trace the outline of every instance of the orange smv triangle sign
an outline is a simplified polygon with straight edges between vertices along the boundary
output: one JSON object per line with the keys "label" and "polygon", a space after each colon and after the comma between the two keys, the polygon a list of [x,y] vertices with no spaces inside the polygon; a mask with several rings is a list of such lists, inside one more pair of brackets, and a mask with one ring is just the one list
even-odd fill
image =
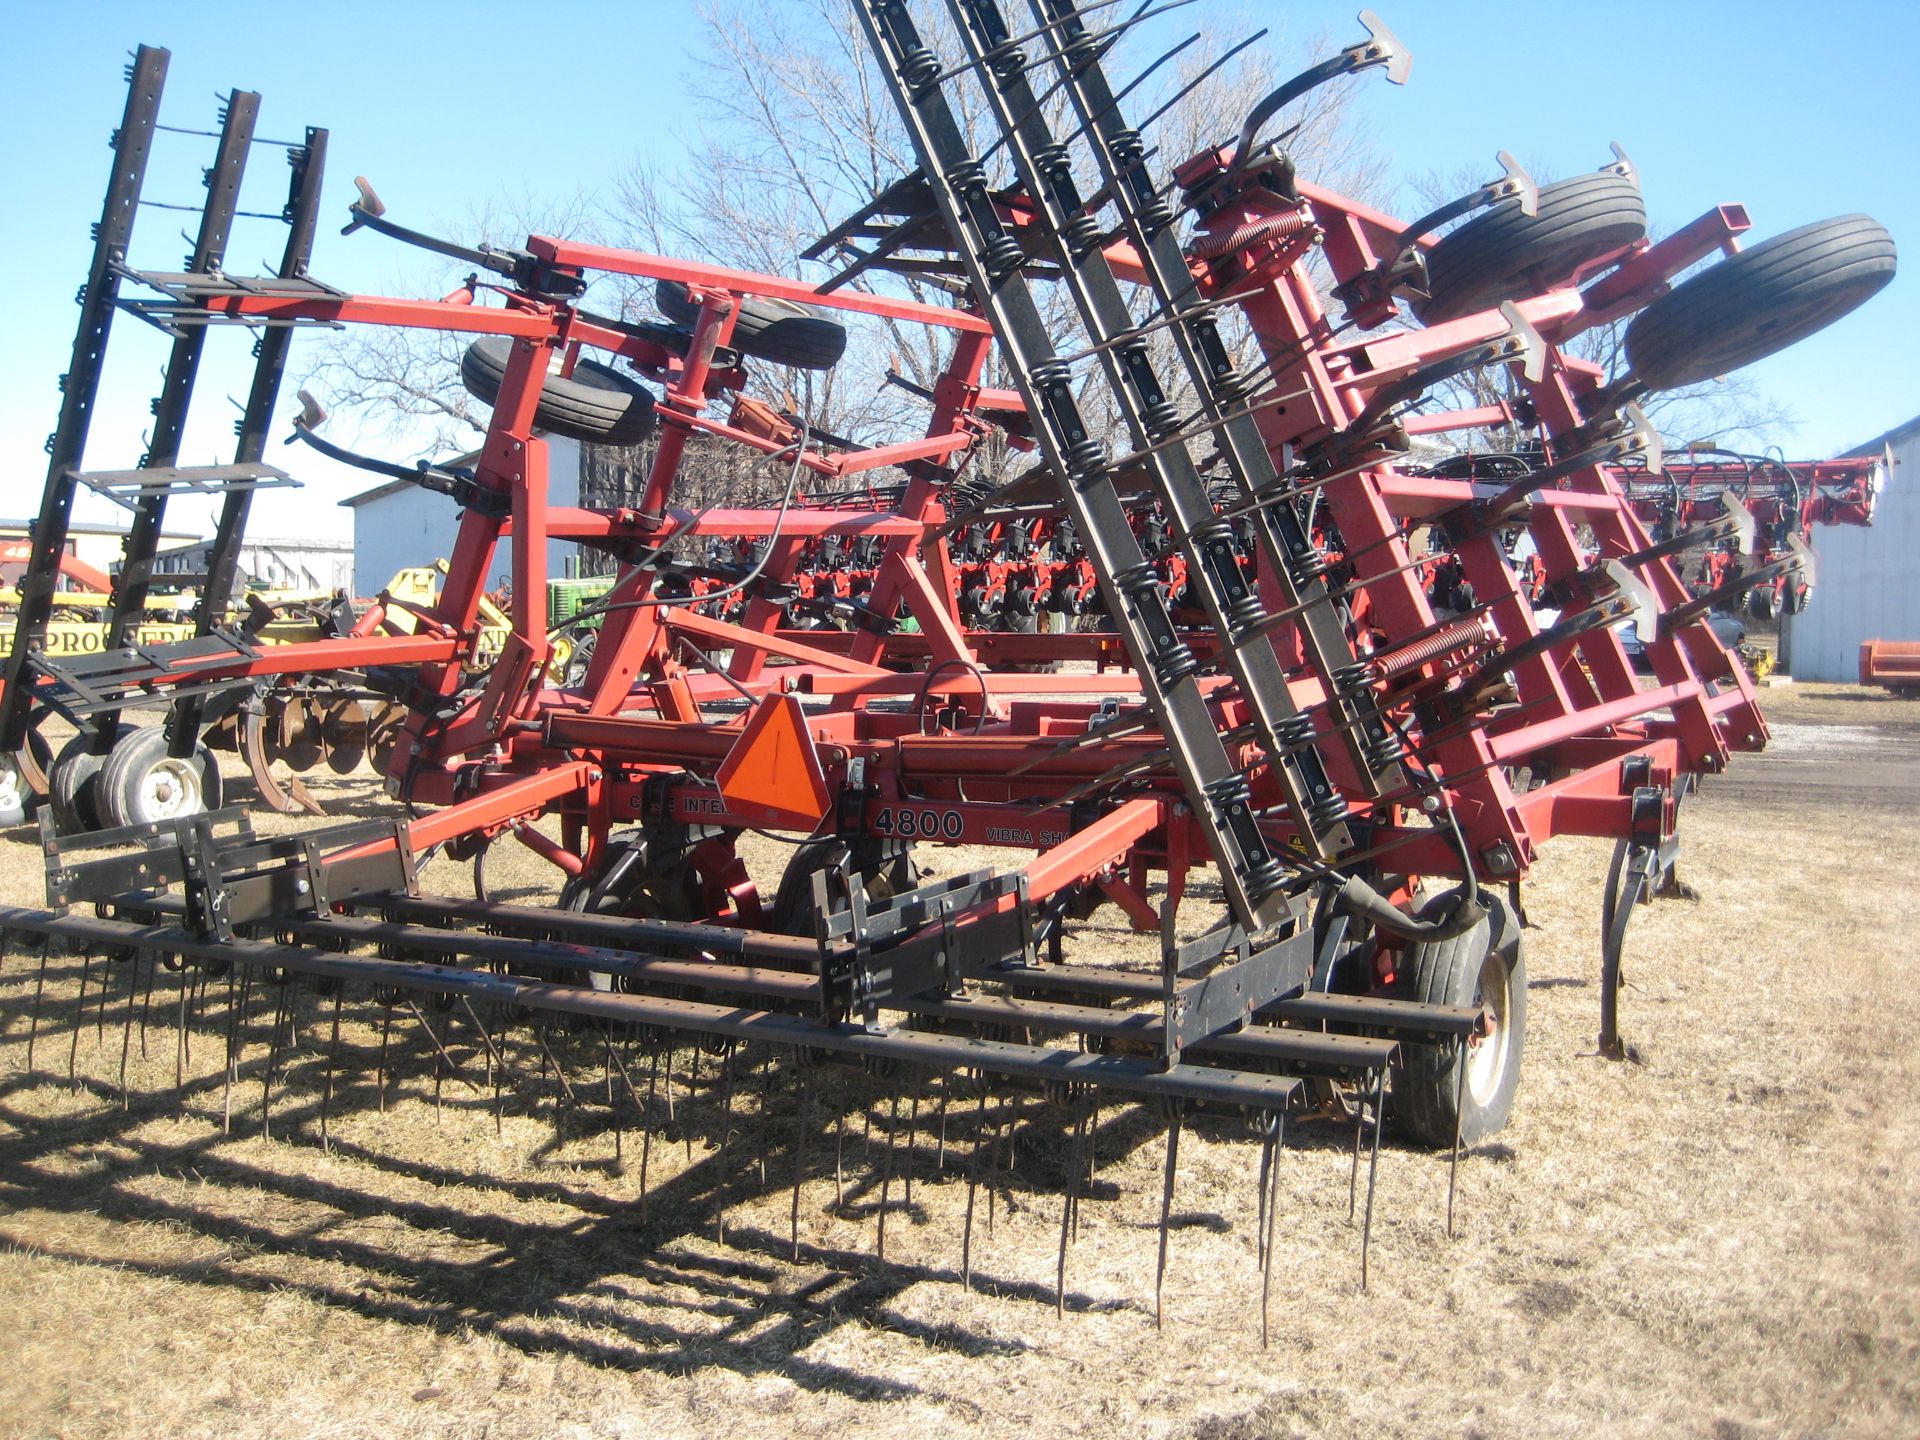
{"label": "orange smv triangle sign", "polygon": [[718,788],[732,810],[788,828],[812,830],[828,810],[829,794],[825,775],[798,698],[785,694],[768,694],[751,713],[742,733],[717,770]]}

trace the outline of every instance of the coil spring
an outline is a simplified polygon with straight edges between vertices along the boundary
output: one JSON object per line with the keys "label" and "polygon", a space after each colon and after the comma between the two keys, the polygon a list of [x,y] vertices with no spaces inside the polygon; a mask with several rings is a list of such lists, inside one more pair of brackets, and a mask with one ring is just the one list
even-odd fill
{"label": "coil spring", "polygon": [[[1059,50],[1076,71],[1090,64],[1099,57],[1100,45],[1079,20],[1074,19],[1059,27],[1056,33],[1060,38]],[[1042,7],[1049,21],[1061,19],[1055,11],[1058,7],[1050,4]]]}
{"label": "coil spring", "polygon": [[1170,690],[1198,669],[1198,660],[1191,648],[1183,642],[1176,640],[1170,644],[1165,645],[1152,656],[1156,676],[1163,690]]}
{"label": "coil spring", "polygon": [[1287,212],[1244,223],[1227,231],[1197,236],[1187,249],[1192,258],[1205,261],[1225,258],[1264,240],[1278,240],[1298,234],[1310,227],[1308,216],[1298,212]]}
{"label": "coil spring", "polygon": [[1368,733],[1362,740],[1362,752],[1374,770],[1387,770],[1397,765],[1405,758],[1406,750],[1398,735],[1390,728],[1383,725],[1376,730],[1372,725],[1368,727]]}
{"label": "coil spring", "polygon": [[923,44],[914,47],[903,54],[898,64],[898,72],[915,99],[935,83],[942,69],[937,56],[931,48]]}
{"label": "coil spring", "polygon": [[1276,739],[1284,750],[1295,751],[1305,748],[1313,742],[1315,732],[1312,717],[1303,713],[1282,717],[1274,722],[1272,728]]}
{"label": "coil spring", "polygon": [[1370,688],[1375,678],[1373,666],[1369,661],[1359,660],[1335,667],[1331,674],[1336,691],[1343,695],[1351,695]]}
{"label": "coil spring", "polygon": [[1250,586],[1229,596],[1225,609],[1232,642],[1236,645],[1244,642],[1266,622],[1267,614],[1257,594]]}
{"label": "coil spring", "polygon": [[1482,644],[1492,638],[1489,627],[1484,617],[1476,617],[1443,626],[1430,635],[1386,654],[1375,657],[1373,663],[1383,679],[1418,667],[1469,645]]}
{"label": "coil spring", "polygon": [[1102,443],[1090,436],[1067,444],[1065,456],[1071,474],[1078,479],[1097,477],[1107,469],[1107,451]]}
{"label": "coil spring", "polygon": [[1288,871],[1276,858],[1269,854],[1248,867],[1244,880],[1245,887],[1253,903],[1257,904],[1286,884]]}
{"label": "coil spring", "polygon": [[1027,255],[1018,242],[1010,235],[1003,232],[988,239],[983,254],[983,263],[990,279],[996,283],[1017,271],[1026,263]]}
{"label": "coil spring", "polygon": [[1241,881],[1250,896],[1256,903],[1285,883],[1287,870],[1269,851],[1253,817],[1251,789],[1245,776],[1234,772],[1202,788],[1220,826],[1234,835],[1248,856]]}
{"label": "coil spring", "polygon": [[1026,69],[1027,59],[1023,49],[1016,47],[1003,50],[997,48],[987,61],[987,68],[1003,85]]}
{"label": "coil spring", "polygon": [[1203,792],[1215,810],[1225,818],[1251,811],[1251,790],[1249,782],[1245,776],[1236,772],[1224,776],[1203,787]]}
{"label": "coil spring", "polygon": [[1141,422],[1153,441],[1165,439],[1178,429],[1180,418],[1179,408],[1172,400],[1163,397],[1143,403],[1141,411]]}
{"label": "coil spring", "polygon": [[1234,405],[1245,397],[1249,388],[1244,374],[1237,366],[1209,377],[1210,388],[1214,400],[1223,407]]}
{"label": "coil spring", "polygon": [[1326,829],[1342,823],[1351,817],[1351,811],[1345,798],[1336,790],[1309,805],[1309,816],[1319,828]]}
{"label": "coil spring", "polygon": [[1170,200],[1164,196],[1157,196],[1133,211],[1135,220],[1146,234],[1153,235],[1173,224],[1177,214]]}
{"label": "coil spring", "polygon": [[1095,216],[1082,212],[1060,224],[1059,233],[1071,256],[1077,260],[1099,246],[1105,235]]}

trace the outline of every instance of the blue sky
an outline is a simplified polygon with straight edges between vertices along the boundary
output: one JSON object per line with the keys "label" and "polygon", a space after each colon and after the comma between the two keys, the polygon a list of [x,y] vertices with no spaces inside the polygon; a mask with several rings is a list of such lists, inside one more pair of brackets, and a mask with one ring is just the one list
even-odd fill
{"label": "blue sky", "polygon": [[[120,67],[136,42],[173,49],[164,121],[213,129],[217,93],[238,86],[264,92],[261,134],[292,140],[307,123],[330,128],[332,158],[314,273],[343,288],[380,291],[410,272],[408,254],[373,235],[338,236],[356,172],[372,177],[396,218],[456,217],[494,195],[561,196],[593,188],[641,153],[670,162],[682,152],[681,75],[700,28],[687,4],[402,5],[343,0],[322,8],[221,3],[163,6],[102,2],[22,8],[0,60],[0,148],[11,213],[0,247],[13,286],[0,365],[0,455],[7,476],[0,514],[34,511],[76,316],[71,296],[83,278],[109,159],[105,141],[125,98]],[[1490,160],[1500,148],[1560,175],[1600,165],[1617,139],[1638,164],[1655,228],[1674,228],[1722,201],[1748,205],[1759,237],[1830,215],[1864,209],[1886,223],[1906,249],[1904,273],[1867,309],[1751,372],[1800,422],[1785,447],[1797,456],[1833,454],[1920,414],[1920,371],[1903,336],[1920,329],[1920,105],[1909,77],[1920,30],[1920,4],[1745,2],[1587,5],[1375,0],[1415,57],[1410,84],[1393,88],[1376,73],[1358,80],[1363,114],[1400,176]],[[135,464],[166,341],[122,317],[89,461],[99,469]],[[363,482],[277,445],[273,456],[310,482],[307,491],[262,501],[261,532],[346,531],[338,500]],[[245,380],[244,338],[218,333],[186,444],[189,462],[222,457]],[[1348,4],[1248,0],[1242,13],[1289,36],[1357,37]],[[163,135],[145,193],[155,200],[194,200],[211,141]],[[172,269],[188,247],[177,235],[187,215],[147,210],[136,232],[135,262]],[[283,240],[280,226],[251,220],[239,230],[229,266],[241,274],[269,268]],[[271,150],[256,155],[242,208],[278,209],[287,173]],[[320,341],[306,337],[296,351],[297,373]],[[107,518],[111,507],[89,499],[86,518]]]}

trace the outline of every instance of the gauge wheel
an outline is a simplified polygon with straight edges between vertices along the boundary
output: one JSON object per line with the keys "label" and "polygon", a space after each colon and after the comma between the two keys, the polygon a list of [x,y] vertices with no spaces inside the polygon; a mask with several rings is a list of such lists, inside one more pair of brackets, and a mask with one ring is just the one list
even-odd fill
{"label": "gauge wheel", "polygon": [[1460,1142],[1471,1146],[1497,1132],[1507,1123],[1519,1081],[1525,1036],[1527,983],[1521,931],[1510,906],[1502,897],[1482,893],[1489,915],[1464,934],[1410,945],[1405,964],[1410,976],[1410,998],[1425,1003],[1479,1008],[1483,1013],[1482,1027],[1466,1044],[1464,1085],[1460,1079],[1461,1051],[1451,1046],[1411,1045],[1394,1077],[1393,1110],[1398,1128],[1416,1141],[1437,1148],[1452,1147],[1457,1129]]}
{"label": "gauge wheel", "polygon": [[197,741],[191,754],[182,758],[171,755],[163,726],[151,725],[123,732],[99,772],[96,797],[101,819],[107,826],[138,825],[188,817],[221,808],[222,779],[216,759],[203,743]]}
{"label": "gauge wheel", "polygon": [[1675,389],[1721,376],[1773,354],[1830,325],[1866,301],[1892,280],[1896,267],[1895,243],[1886,228],[1867,215],[1855,214],[1817,222],[1776,236],[1715,263],[1652,302],[1627,326],[1624,344],[1634,375],[1653,390]]}

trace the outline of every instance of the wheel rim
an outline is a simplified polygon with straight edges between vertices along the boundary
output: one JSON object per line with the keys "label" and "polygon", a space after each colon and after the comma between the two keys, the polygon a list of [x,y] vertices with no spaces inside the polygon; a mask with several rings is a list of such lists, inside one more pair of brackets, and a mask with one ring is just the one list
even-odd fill
{"label": "wheel rim", "polygon": [[199,813],[202,808],[202,781],[197,764],[193,760],[166,756],[155,762],[142,778],[138,790],[142,810],[148,820],[159,820]]}
{"label": "wheel rim", "polygon": [[1491,950],[1483,962],[1475,998],[1487,1020],[1487,1031],[1469,1041],[1466,1084],[1468,1092],[1475,1104],[1483,1106],[1491,1102],[1500,1090],[1508,1063],[1508,1018],[1511,1012],[1511,973],[1505,959]]}

